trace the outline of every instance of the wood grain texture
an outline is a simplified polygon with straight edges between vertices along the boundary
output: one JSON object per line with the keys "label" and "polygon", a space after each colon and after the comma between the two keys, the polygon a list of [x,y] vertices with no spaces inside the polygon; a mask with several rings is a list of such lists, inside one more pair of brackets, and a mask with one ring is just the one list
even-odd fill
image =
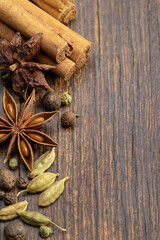
{"label": "wood grain texture", "polygon": [[[93,43],[91,54],[84,68],[67,84],[56,80],[52,82],[52,75],[48,76],[52,85],[59,94],[65,90],[69,90],[73,97],[73,103],[69,108],[61,107],[59,115],[50,123],[46,125],[44,130],[59,143],[59,147],[56,151],[56,160],[50,171],[59,172],[61,177],[70,176],[70,180],[66,183],[64,194],[50,207],[41,209],[37,207],[38,195],[31,195],[27,194],[20,197],[21,200],[26,199],[29,203],[29,210],[38,210],[52,218],[57,224],[67,228],[67,232],[63,233],[54,228],[54,235],[49,239],[60,240],[160,240],[160,175],[159,155],[160,119],[159,115],[160,103],[159,79],[160,75],[160,0],[83,0],[75,2],[78,12],[76,19],[69,26]],[[62,129],[60,121],[60,115],[67,110],[81,114],[74,129]],[[25,225],[27,230],[27,240],[41,239],[38,235],[38,229]],[[21,163],[20,170],[20,176],[27,176],[26,167]],[[3,234],[3,229],[6,223],[0,223],[0,239],[4,239]],[[45,151],[42,147],[35,150],[35,158]],[[0,149],[1,153],[0,157],[3,161],[6,146],[2,145]],[[0,106],[2,105],[2,81],[1,86]],[[40,94],[36,100],[41,99]],[[4,206],[0,201],[0,207]],[[2,115],[2,106],[0,111]]]}

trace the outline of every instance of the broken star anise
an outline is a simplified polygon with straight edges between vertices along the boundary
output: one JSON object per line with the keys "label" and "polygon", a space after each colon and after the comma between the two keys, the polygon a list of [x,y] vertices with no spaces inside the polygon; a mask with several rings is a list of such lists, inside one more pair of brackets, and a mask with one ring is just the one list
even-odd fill
{"label": "broken star anise", "polygon": [[6,80],[12,79],[12,88],[15,93],[25,99],[27,94],[28,88],[35,88],[39,87],[49,91],[52,91],[45,78],[42,72],[43,70],[45,71],[53,69],[55,67],[48,65],[44,64],[40,64],[32,61],[40,51],[40,40],[43,34],[39,33],[34,35],[31,39],[24,43],[22,38],[19,32],[15,33],[15,34],[10,42],[3,38],[0,38],[0,55],[3,59],[2,63],[0,63],[0,69],[4,70],[2,78]]}
{"label": "broken star anise", "polygon": [[43,125],[51,120],[55,116],[58,111],[46,112],[39,113],[32,116],[34,107],[35,97],[35,90],[33,90],[31,94],[27,100],[19,117],[18,115],[18,111],[16,103],[12,97],[4,87],[3,106],[6,116],[9,118],[7,119],[0,115],[0,144],[10,138],[10,141],[4,163],[9,159],[12,151],[13,151],[16,141],[17,140],[18,149],[21,157],[24,162],[30,171],[32,170],[33,166],[33,152],[32,147],[29,141],[42,145],[55,147],[59,145],[51,139],[49,136],[40,131],[40,129]]}

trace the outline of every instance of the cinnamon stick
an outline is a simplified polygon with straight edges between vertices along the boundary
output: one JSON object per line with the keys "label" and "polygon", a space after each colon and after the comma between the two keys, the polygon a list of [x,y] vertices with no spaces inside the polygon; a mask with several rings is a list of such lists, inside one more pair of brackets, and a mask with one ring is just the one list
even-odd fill
{"label": "cinnamon stick", "polygon": [[39,22],[44,24],[55,32],[60,36],[69,44],[73,47],[73,51],[69,58],[76,63],[77,67],[82,67],[85,63],[89,55],[89,53],[91,49],[91,42],[90,42],[77,33],[73,31],[72,30],[44,11],[29,1],[28,0],[24,0],[18,1],[20,0],[14,0],[14,2],[22,6],[34,16],[39,20]]}
{"label": "cinnamon stick", "polygon": [[70,80],[70,79],[75,72],[76,70],[76,64],[74,62],[67,58],[62,62],[58,64],[55,62],[50,58],[46,55],[42,53],[41,53],[35,58],[41,63],[42,63],[55,66],[56,67],[52,70],[51,71],[56,75],[61,78],[62,78],[66,81]]}
{"label": "cinnamon stick", "polygon": [[[57,76],[64,79],[65,81],[69,80],[74,73],[76,69],[75,63],[69,59],[67,58],[61,63],[58,64],[49,57],[44,53],[43,54],[42,50],[36,58],[37,61],[38,59],[38,62],[55,66],[51,71]],[[1,21],[0,22],[0,36],[4,38],[10,42],[15,33],[15,31],[8,26],[8,25]],[[26,39],[23,40],[26,41]]]}
{"label": "cinnamon stick", "polygon": [[32,0],[32,2],[33,2],[41,8],[46,12],[50,14],[50,15],[54,17],[61,22],[66,24],[70,21],[74,19],[77,13],[76,8],[75,10],[75,5],[69,0],[54,0],[56,1],[50,0]]}
{"label": "cinnamon stick", "polygon": [[[43,34],[41,41],[41,47],[45,53],[46,53],[54,60],[58,63],[62,62],[66,57],[66,55],[70,55],[72,50],[72,48],[67,42],[63,40],[61,36],[54,31],[41,21],[35,16],[27,9],[23,7],[19,4],[21,1],[5,0],[0,0],[0,20],[4,21],[6,23],[11,27],[17,31],[20,31],[25,37],[29,38],[36,34],[40,32],[44,33]],[[35,5],[33,4],[31,3],[31,5]],[[26,2],[29,3],[31,2]]]}

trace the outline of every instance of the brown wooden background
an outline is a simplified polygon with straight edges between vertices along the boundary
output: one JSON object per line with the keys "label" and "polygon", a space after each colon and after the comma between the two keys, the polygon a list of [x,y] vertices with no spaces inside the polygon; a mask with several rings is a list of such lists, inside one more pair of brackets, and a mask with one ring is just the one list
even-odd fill
{"label": "brown wooden background", "polygon": [[[45,128],[45,132],[49,134],[59,143],[59,147],[56,151],[56,160],[50,171],[61,173],[59,177],[70,176],[70,180],[66,184],[65,193],[50,208],[38,209],[37,204],[38,195],[21,195],[20,200],[27,199],[29,203],[29,210],[38,210],[51,217],[57,224],[67,228],[67,232],[63,233],[54,228],[54,233],[51,239],[59,240],[160,240],[160,228],[159,224],[160,212],[159,207],[160,203],[159,152],[159,138],[160,134],[159,127],[160,94],[159,90],[160,68],[160,0],[76,0],[78,14],[76,20],[71,23],[70,27],[93,42],[91,55],[85,66],[71,81],[68,85],[57,80],[51,84],[59,94],[67,89],[73,95],[73,104],[67,108],[61,108],[59,115],[49,124]],[[81,114],[74,129],[62,129],[60,121],[60,116],[66,109]],[[27,240],[39,240],[38,229],[25,225],[27,229]],[[26,168],[21,163],[20,170],[20,176],[27,176]],[[2,161],[7,147],[2,144],[0,157]],[[4,239],[3,234],[3,229],[6,223],[0,223],[0,239]],[[35,151],[35,158],[45,151],[42,147]],[[1,82],[0,114],[2,114],[2,80]],[[0,201],[0,208],[4,205]],[[51,74],[49,78],[53,80]]]}

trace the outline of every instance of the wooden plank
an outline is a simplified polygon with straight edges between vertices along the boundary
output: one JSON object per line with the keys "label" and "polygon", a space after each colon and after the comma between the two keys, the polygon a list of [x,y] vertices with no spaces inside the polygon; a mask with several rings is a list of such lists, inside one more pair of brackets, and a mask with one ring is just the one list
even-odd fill
{"label": "wooden plank", "polygon": [[[160,13],[160,0],[154,0],[107,0],[83,0],[75,2],[78,12],[76,19],[70,24],[71,28],[93,42],[91,54],[84,68],[67,84],[58,81],[52,82],[52,75],[48,75],[49,81],[59,94],[67,89],[73,96],[73,104],[69,107],[62,107],[58,116],[43,129],[59,143],[59,147],[56,151],[56,160],[50,171],[61,173],[59,178],[70,175],[70,179],[66,184],[65,193],[50,207],[41,209],[37,207],[38,195],[22,195],[20,199],[27,199],[29,203],[29,210],[39,210],[53,219],[57,224],[67,228],[67,233],[62,233],[55,228],[52,239],[61,240],[154,240],[160,239],[159,224],[160,187],[159,169],[159,124],[160,94],[159,89],[160,63],[160,39],[159,35]],[[81,114],[77,121],[77,126],[73,129],[62,129],[59,117],[67,110]],[[27,240],[40,239],[38,235],[38,229],[25,225],[27,230]],[[27,171],[22,163],[20,169],[20,175],[27,176]],[[0,159],[4,159],[5,145],[0,147],[1,154]],[[0,239],[4,239],[3,234],[3,229],[6,223],[1,223]],[[2,114],[2,90],[0,90],[0,114]],[[46,149],[38,148],[35,152],[36,157]],[[41,110],[38,105],[36,111]],[[0,209],[3,203],[0,202]],[[37,99],[41,99],[40,94]],[[2,88],[2,81],[0,87]]]}

